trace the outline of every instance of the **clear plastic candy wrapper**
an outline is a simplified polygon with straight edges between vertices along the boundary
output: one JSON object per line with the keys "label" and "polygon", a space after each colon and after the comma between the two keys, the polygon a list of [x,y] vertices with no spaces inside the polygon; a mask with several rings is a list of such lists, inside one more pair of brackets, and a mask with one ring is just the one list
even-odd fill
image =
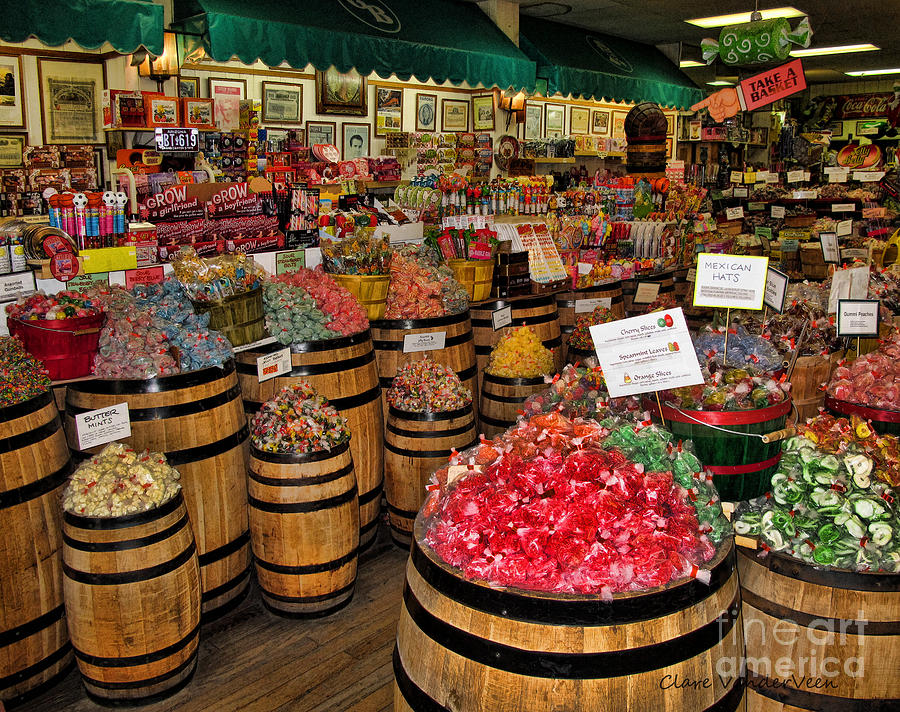
{"label": "clear plastic candy wrapper", "polygon": [[783,367],[783,358],[776,348],[766,339],[757,334],[749,333],[742,325],[732,325],[729,329],[727,345],[727,360],[725,350],[725,331],[707,328],[698,332],[694,338],[695,351],[701,364],[713,359],[729,367],[750,367],[762,371],[775,371]]}
{"label": "clear plastic candy wrapper", "polygon": [[200,258],[192,247],[181,247],[171,261],[175,275],[190,299],[202,303],[215,302],[250,291],[259,287],[266,272],[251,257],[241,252],[237,252],[212,258]]}
{"label": "clear plastic candy wrapper", "polygon": [[900,332],[895,330],[879,347],[876,351],[860,356],[848,364],[837,366],[827,387],[827,393],[836,399],[883,410],[900,411]]}
{"label": "clear plastic candy wrapper", "polygon": [[690,410],[723,411],[753,410],[768,407],[784,401],[790,388],[790,384],[783,375],[776,378],[774,374],[747,367],[743,368],[723,368],[718,362],[711,360],[700,369],[704,379],[704,384],[681,387],[664,391],[659,394],[663,402],[681,408]]}
{"label": "clear plastic candy wrapper", "polygon": [[439,364],[427,357],[422,360],[412,362],[401,366],[386,395],[387,401],[390,406],[406,412],[446,412],[460,409],[472,404],[472,392],[462,384],[456,373],[449,367]]}
{"label": "clear plastic candy wrapper", "polygon": [[325,398],[317,393],[308,383],[301,381],[282,388],[273,399],[267,401],[250,420],[250,436],[252,445],[260,450],[269,452],[302,454],[330,449],[351,439],[347,422]]}
{"label": "clear plastic candy wrapper", "polygon": [[418,319],[444,316],[464,312],[468,307],[467,291],[456,280],[449,266],[441,264],[437,251],[430,246],[424,245],[405,245],[394,250],[390,266],[391,277],[385,315],[389,319]]}

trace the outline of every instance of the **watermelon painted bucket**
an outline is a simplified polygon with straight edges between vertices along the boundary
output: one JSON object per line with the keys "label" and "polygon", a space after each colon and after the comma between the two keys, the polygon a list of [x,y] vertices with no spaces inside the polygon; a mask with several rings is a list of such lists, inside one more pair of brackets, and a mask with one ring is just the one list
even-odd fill
{"label": "watermelon painted bucket", "polygon": [[833,398],[826,396],[825,401],[825,407],[827,411],[835,415],[848,418],[852,415],[856,415],[871,422],[872,427],[879,435],[891,435],[900,436],[900,412],[873,408]]}
{"label": "watermelon painted bucket", "polygon": [[[729,501],[749,500],[762,495],[770,489],[771,478],[780,463],[782,444],[778,441],[766,444],[757,436],[783,429],[792,406],[790,398],[783,402],[762,409],[738,411],[702,411],[681,409],[666,405],[661,406],[666,426],[679,440],[692,440],[698,459],[713,475],[714,483],[722,500]],[[657,420],[660,414],[655,402],[645,401],[645,405]]]}

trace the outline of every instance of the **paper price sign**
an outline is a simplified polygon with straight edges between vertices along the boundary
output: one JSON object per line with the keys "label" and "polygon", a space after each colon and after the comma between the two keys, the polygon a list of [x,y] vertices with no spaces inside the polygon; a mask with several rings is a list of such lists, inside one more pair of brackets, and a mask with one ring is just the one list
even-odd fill
{"label": "paper price sign", "polygon": [[785,273],[768,266],[765,290],[764,304],[779,313],[783,312],[787,289],[789,282],[789,277]]}
{"label": "paper price sign", "polygon": [[852,233],[852,229],[853,221],[850,219],[838,222],[836,228],[836,232],[839,237],[842,236],[849,235]]}
{"label": "paper price sign", "polygon": [[879,314],[880,300],[845,300],[841,299],[838,303],[837,316],[837,336],[842,337],[854,337],[875,338],[879,336]]}
{"label": "paper price sign", "polygon": [[748,171],[743,174],[743,182],[746,184],[753,184],[757,181],[757,176],[755,171]]}
{"label": "paper price sign", "polygon": [[93,447],[130,437],[131,433],[129,411],[127,402],[118,404],[74,415],[76,426],[76,431],[80,450],[86,450]]}
{"label": "paper price sign", "polygon": [[875,182],[879,181],[884,177],[885,173],[884,171],[854,171],[852,175],[853,180],[856,180],[862,182]]}
{"label": "paper price sign", "polygon": [[750,211],[761,211],[765,209],[765,204],[761,202],[749,202],[746,208]]}
{"label": "paper price sign", "polygon": [[855,204],[852,203],[848,204],[842,204],[834,203],[831,208],[832,212],[851,212],[855,210]]}
{"label": "paper price sign", "polygon": [[431,351],[445,348],[446,332],[431,332],[426,333],[409,334],[404,336],[403,347],[403,353],[409,353]]}
{"label": "paper price sign", "polygon": [[787,171],[787,182],[790,183],[802,182],[805,178],[805,173],[801,170],[797,170],[793,171]]}
{"label": "paper price sign", "polygon": [[276,253],[276,274],[279,275],[289,272],[295,272],[306,266],[305,261],[305,250],[301,249],[292,251]]}
{"label": "paper price sign", "polygon": [[740,308],[756,310],[763,309],[768,262],[768,257],[753,257],[722,254],[701,253],[697,257],[697,270],[693,302],[695,306],[728,308]]}
{"label": "paper price sign", "polygon": [[770,209],[770,214],[772,218],[781,219],[785,217],[785,206],[776,206],[772,205]]}
{"label": "paper price sign", "polygon": [[696,268],[692,268],[688,270],[685,281],[693,283],[696,278]]}
{"label": "paper price sign", "polygon": [[728,208],[726,210],[726,218],[729,220],[733,220],[742,219],[744,216],[744,212],[743,207],[739,206],[738,207]]}
{"label": "paper price sign", "polygon": [[507,306],[491,312],[492,330],[496,331],[512,324],[512,306]]}
{"label": "paper price sign", "polygon": [[677,308],[594,326],[589,329],[595,345],[595,351],[611,397],[618,397],[703,383],[703,379],[688,329],[681,309]]}
{"label": "paper price sign", "polygon": [[838,242],[836,233],[826,232],[819,233],[823,258],[826,263],[840,263],[840,258]]}
{"label": "paper price sign", "polygon": [[290,349],[286,347],[277,351],[258,357],[257,360],[258,382],[263,382],[284,374],[290,373],[292,369],[291,356]]}
{"label": "paper price sign", "polygon": [[734,187],[732,190],[732,196],[735,198],[749,198],[749,188],[745,187]]}
{"label": "paper price sign", "polygon": [[743,180],[743,172],[739,171],[730,171],[730,183],[741,183]]}
{"label": "paper price sign", "polygon": [[11,274],[0,277],[0,301],[8,301],[18,299],[18,297],[35,290],[35,279],[33,271]]}
{"label": "paper price sign", "polygon": [[660,290],[661,284],[653,282],[640,282],[637,286],[633,300],[633,304],[649,304],[653,302],[657,299]]}
{"label": "paper price sign", "polygon": [[792,253],[799,251],[799,240],[795,239],[782,239],[780,242],[782,252]]}
{"label": "paper price sign", "polygon": [[595,308],[602,307],[607,309],[611,308],[612,297],[604,297],[600,298],[575,300],[574,312],[577,314],[593,312]]}
{"label": "paper price sign", "polygon": [[779,174],[776,172],[770,172],[765,175],[765,183],[769,184],[773,184],[778,183],[779,179]]}

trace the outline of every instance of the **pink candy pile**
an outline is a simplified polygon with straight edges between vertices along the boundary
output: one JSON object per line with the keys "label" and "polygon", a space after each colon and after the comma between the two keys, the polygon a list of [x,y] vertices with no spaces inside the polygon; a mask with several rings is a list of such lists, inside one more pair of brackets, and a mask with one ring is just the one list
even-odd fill
{"label": "pink candy pile", "polygon": [[861,356],[848,365],[836,367],[826,391],[836,399],[884,410],[900,411],[900,332],[895,331],[884,342],[877,351]]}
{"label": "pink candy pile", "polygon": [[335,282],[319,266],[315,269],[301,268],[295,272],[285,273],[272,278],[272,281],[300,287],[306,291],[314,299],[319,310],[331,317],[331,321],[326,324],[327,328],[343,335],[351,335],[368,329],[369,325],[365,311],[353,295],[346,289]]}

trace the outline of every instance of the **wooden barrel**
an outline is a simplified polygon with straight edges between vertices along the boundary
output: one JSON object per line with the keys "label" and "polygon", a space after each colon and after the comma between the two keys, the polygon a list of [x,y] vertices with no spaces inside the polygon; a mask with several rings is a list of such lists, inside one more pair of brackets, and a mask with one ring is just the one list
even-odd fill
{"label": "wooden barrel", "polygon": [[893,435],[900,436],[900,412],[873,408],[859,404],[851,403],[826,396],[824,402],[826,410],[837,416],[848,418],[855,414],[864,419],[871,421],[872,428],[881,435]]}
{"label": "wooden barrel", "polygon": [[391,537],[398,546],[408,549],[415,518],[425,499],[425,487],[434,471],[446,463],[453,449],[459,452],[477,444],[478,440],[474,411],[471,404],[463,408],[451,411],[431,413],[409,412],[389,407],[385,438],[385,488]]}
{"label": "wooden barrel", "polygon": [[601,601],[599,596],[556,594],[495,587],[465,579],[419,540],[424,532],[419,518],[407,571],[393,662],[395,677],[395,711],[454,710],[504,712],[592,712],[627,709],[631,712],[743,711],[744,688],[739,676],[743,649],[739,590],[733,548],[729,541],[711,562],[711,581],[708,586],[691,579],[643,592],[615,594],[612,602]]}
{"label": "wooden barrel", "polygon": [[250,579],[250,551],[246,484],[248,431],[234,361],[228,361],[222,368],[213,367],[182,374],[143,380],[89,380],[70,383],[67,390],[66,429],[70,446],[76,459],[83,459],[101,450],[102,446],[83,451],[79,449],[74,422],[75,414],[124,402],[128,404],[132,436],[123,440],[135,448],[164,452],[169,464],[178,470],[198,549],[202,583],[204,623],[219,616],[238,604],[248,591]]}
{"label": "wooden barrel", "polygon": [[675,289],[674,284],[673,271],[650,275],[637,275],[631,279],[621,281],[625,313],[627,317],[645,314],[649,303],[633,303],[640,284],[659,284],[658,298],[667,294],[674,296]]}
{"label": "wooden barrel", "polygon": [[67,512],[63,514],[63,564],[66,613],[75,655],[88,696],[102,703],[145,704],[174,694],[189,682],[196,668],[201,612],[200,570],[195,543],[182,493],[155,509],[127,516],[106,518],[81,517]]}
{"label": "wooden barrel", "polygon": [[52,395],[48,392],[21,403],[0,409],[0,530],[3,534],[0,538],[0,704],[19,704],[47,690],[68,672],[74,662],[66,625],[62,581],[60,491],[72,469],[62,427]]}
{"label": "wooden barrel", "polygon": [[796,412],[797,422],[803,422],[807,419],[818,415],[819,408],[824,406],[825,392],[822,386],[828,382],[839,361],[843,358],[843,353],[834,353],[827,356],[804,356],[798,357],[791,375],[791,396]]}
{"label": "wooden barrel", "polygon": [[[428,357],[440,364],[451,368],[458,376],[464,385],[471,390],[475,399],[477,392],[477,378],[475,352],[470,314],[468,310],[463,313],[441,317],[411,320],[382,320],[371,322],[372,336],[378,373],[383,396],[390,387],[400,367],[405,364]],[[387,399],[383,398],[383,411],[386,420],[387,414]],[[442,348],[433,348],[442,343]],[[419,338],[416,334],[425,335]]]}
{"label": "wooden barrel", "polygon": [[357,484],[349,444],[345,442],[328,451],[305,454],[287,454],[264,452],[251,446],[249,480],[250,524],[255,566],[263,603],[273,613],[284,617],[305,618],[326,616],[346,606],[352,598],[356,581],[359,540],[359,513]]}
{"label": "wooden barrel", "polygon": [[543,376],[528,378],[509,378],[497,376],[484,372],[482,376],[482,384],[480,416],[481,428],[486,437],[492,438],[514,425],[527,398],[548,388]]}
{"label": "wooden barrel", "polygon": [[[765,443],[757,436],[785,428],[786,416],[791,412],[792,402],[788,397],[784,402],[760,409],[728,412],[679,409],[662,405],[666,426],[677,439],[693,440],[697,456],[706,469],[712,473],[714,482],[722,500],[729,501],[749,500],[762,495],[770,488],[771,476],[776,470],[781,458],[781,442]],[[658,421],[659,412],[655,401],[645,400],[644,405]]]}
{"label": "wooden barrel", "polygon": [[617,280],[590,288],[558,293],[556,297],[556,304],[559,316],[559,321],[562,338],[562,348],[564,360],[568,362],[566,355],[568,350],[568,338],[573,331],[577,315],[583,313],[590,313],[598,306],[608,306],[616,320],[625,317],[621,282]]}
{"label": "wooden barrel", "polygon": [[[482,374],[489,361],[490,353],[503,334],[512,329],[523,326],[530,326],[544,346],[553,352],[556,369],[560,370],[564,364],[559,314],[554,293],[478,303],[471,308],[479,382],[479,393],[482,386]],[[491,313],[511,306],[511,324],[494,331],[492,325]]]}
{"label": "wooden barrel", "polygon": [[257,357],[285,348],[278,343],[236,354],[237,366],[245,408],[249,415],[256,413],[264,402],[271,399],[284,386],[300,381],[308,383],[347,419],[351,434],[350,450],[359,489],[360,523],[360,551],[374,543],[380,516],[384,476],[383,423],[381,395],[370,330],[330,340],[294,343],[290,346],[292,369],[290,373],[259,383],[256,363]]}
{"label": "wooden barrel", "polygon": [[749,710],[763,712],[814,710],[854,712],[900,710],[900,574],[870,573],[821,569],[778,553],[769,553],[760,559],[756,550],[737,548],[747,655]]}

